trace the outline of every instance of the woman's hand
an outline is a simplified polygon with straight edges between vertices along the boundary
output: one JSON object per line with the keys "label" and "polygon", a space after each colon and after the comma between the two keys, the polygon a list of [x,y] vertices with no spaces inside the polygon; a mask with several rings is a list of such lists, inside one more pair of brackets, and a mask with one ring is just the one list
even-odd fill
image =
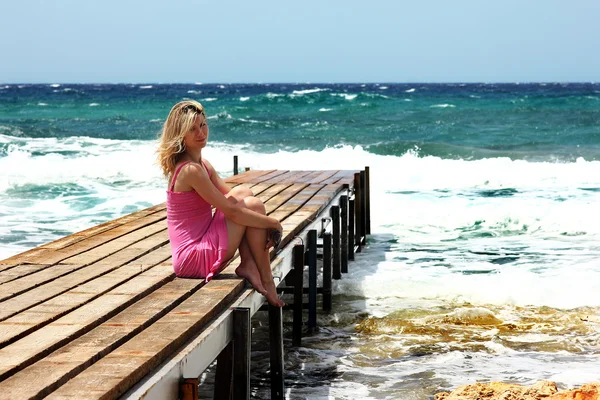
{"label": "woman's hand", "polygon": [[268,249],[272,247],[276,247],[280,244],[282,237],[283,229],[282,225],[278,222],[277,223],[277,227],[273,229],[268,229],[267,232],[267,240],[266,249]]}

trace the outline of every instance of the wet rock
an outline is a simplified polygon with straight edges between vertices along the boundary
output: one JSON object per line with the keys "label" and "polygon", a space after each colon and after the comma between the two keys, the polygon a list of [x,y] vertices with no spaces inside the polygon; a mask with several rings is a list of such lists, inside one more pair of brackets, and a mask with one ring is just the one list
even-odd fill
{"label": "wet rock", "polygon": [[435,394],[435,400],[600,400],[600,382],[583,385],[581,388],[558,392],[555,382],[545,381],[541,381],[532,386],[524,386],[499,382],[484,383],[479,383],[461,386],[452,392],[443,392]]}

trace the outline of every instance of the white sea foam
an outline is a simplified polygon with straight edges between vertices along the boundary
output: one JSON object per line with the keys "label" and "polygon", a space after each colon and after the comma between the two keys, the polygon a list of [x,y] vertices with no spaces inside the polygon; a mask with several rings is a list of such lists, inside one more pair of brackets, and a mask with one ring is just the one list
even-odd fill
{"label": "white sea foam", "polygon": [[328,108],[320,108],[319,111],[321,112],[325,112],[333,110],[334,109]]}
{"label": "white sea foam", "polygon": [[405,91],[407,93],[412,93],[416,91],[416,89],[414,88],[412,88]]}
{"label": "white sea foam", "polygon": [[154,87],[151,85],[145,85],[143,86],[139,86],[140,89],[150,89]]}
{"label": "white sea foam", "polygon": [[40,102],[36,104],[39,106],[48,106],[48,104],[46,103]]}
{"label": "white sea foam", "polygon": [[190,94],[199,94],[203,92],[199,90],[198,90],[188,90],[187,93]]}
{"label": "white sea foam", "polygon": [[351,101],[349,100],[354,100],[357,96],[357,94],[339,93],[332,93],[331,95],[345,98],[345,99]]}
{"label": "white sea foam", "polygon": [[60,84],[50,84],[49,86],[53,88],[57,88],[61,86]]}
{"label": "white sea foam", "polygon": [[240,97],[239,100],[243,102],[247,101],[251,98],[249,97]]}
{"label": "white sea foam", "polygon": [[101,104],[97,103],[90,103],[89,106],[92,107],[98,106]]}
{"label": "white sea foam", "polygon": [[292,93],[292,94],[297,95],[302,95],[306,94],[317,93],[323,91],[330,91],[330,89],[328,88],[314,88],[312,89],[298,90],[294,90]]}
{"label": "white sea foam", "polygon": [[388,87],[386,86],[382,86],[378,88],[382,90],[388,89]]}
{"label": "white sea foam", "polygon": [[201,100],[207,102],[214,101],[218,100],[218,98],[217,98],[205,98]]}
{"label": "white sea foam", "polygon": [[[240,166],[255,169],[306,169],[306,159],[314,169],[359,169],[370,165],[372,230],[375,234],[370,250],[359,255],[348,278],[336,283],[340,292],[370,297],[367,307],[372,312],[400,307],[403,303],[425,299],[444,302],[467,302],[478,305],[497,304],[548,306],[562,308],[600,305],[600,269],[597,264],[600,254],[600,216],[596,210],[600,198],[600,162],[580,160],[572,163],[529,162],[498,158],[470,161],[423,157],[413,150],[400,157],[374,155],[359,147],[343,146],[316,151],[261,153],[252,150],[252,145],[234,146],[213,142],[203,153],[224,177],[232,173],[232,154],[239,154]],[[52,221],[56,231],[72,232],[137,209],[164,201],[164,181],[155,163],[156,142],[76,138],[22,138],[0,134],[0,143],[8,143],[7,155],[0,158],[0,195],[14,193],[0,202],[0,235],[18,226],[27,232],[26,244],[41,243],[54,239],[45,227],[47,221]],[[25,185],[41,186],[73,184],[86,190],[86,195],[67,194],[62,197],[21,200],[14,194]],[[26,245],[13,242],[0,245],[0,258],[25,250]],[[231,118],[224,112],[210,118]],[[86,206],[90,195],[98,200]]]}
{"label": "white sea foam", "polygon": [[456,106],[452,104],[438,104],[430,106],[430,108],[455,108]]}

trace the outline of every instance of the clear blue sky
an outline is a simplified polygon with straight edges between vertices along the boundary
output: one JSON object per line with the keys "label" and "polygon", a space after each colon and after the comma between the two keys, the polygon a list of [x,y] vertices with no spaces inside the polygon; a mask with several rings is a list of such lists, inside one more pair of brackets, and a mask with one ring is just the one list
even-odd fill
{"label": "clear blue sky", "polygon": [[435,0],[293,1],[279,0],[257,1],[125,0],[29,0],[0,0],[0,83],[43,82],[49,83],[106,82],[162,83],[183,82],[458,82],[600,81],[600,0]]}

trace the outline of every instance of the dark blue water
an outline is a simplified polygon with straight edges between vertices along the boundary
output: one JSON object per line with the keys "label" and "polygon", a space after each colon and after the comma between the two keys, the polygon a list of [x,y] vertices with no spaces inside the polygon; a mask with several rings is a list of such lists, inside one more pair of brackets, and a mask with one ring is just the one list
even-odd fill
{"label": "dark blue water", "polygon": [[[0,92],[0,135],[38,138],[79,136],[127,140],[150,140],[155,138],[171,106],[182,99],[193,98],[203,103],[211,120],[212,140],[232,144],[251,143],[261,151],[272,152],[281,149],[292,151],[303,149],[319,150],[338,145],[362,146],[371,153],[397,156],[417,147],[420,154],[456,159],[476,159],[505,156],[514,159],[574,161],[580,156],[588,160],[600,160],[600,84],[550,84],[273,84],[199,85],[195,84],[137,85],[5,85]],[[6,155],[6,146],[2,146],[0,155]]]}

